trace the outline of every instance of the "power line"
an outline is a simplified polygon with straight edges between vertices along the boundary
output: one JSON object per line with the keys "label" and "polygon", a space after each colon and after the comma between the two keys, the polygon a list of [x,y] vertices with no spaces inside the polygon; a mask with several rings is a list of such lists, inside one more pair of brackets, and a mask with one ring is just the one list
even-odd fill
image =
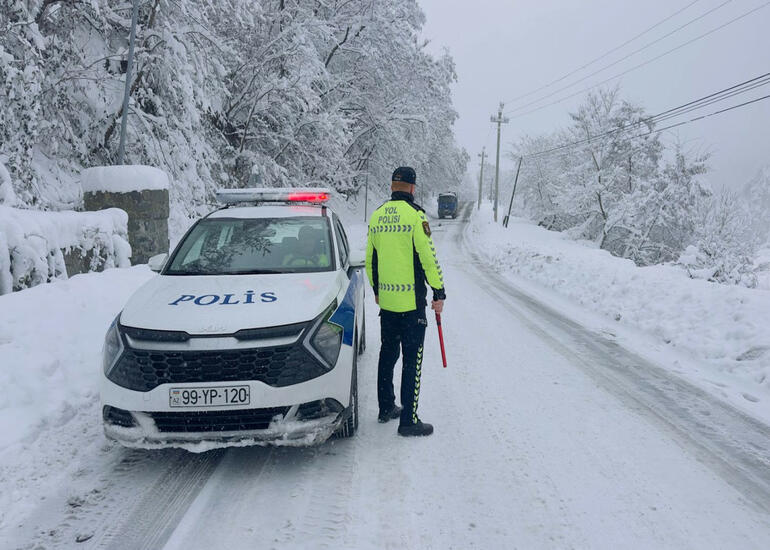
{"label": "power line", "polygon": [[738,91],[735,91],[721,97],[715,98],[698,105],[690,107],[679,112],[658,118],[654,121],[657,123],[674,118],[678,117],[693,111],[698,110],[710,105],[721,102],[727,99],[743,94],[770,83],[770,78],[769,78]]}
{"label": "power line", "polygon": [[[697,121],[760,101],[765,99],[770,98],[770,94],[732,107],[666,126],[661,128],[651,129],[650,131],[630,136],[626,139],[620,140],[619,143],[626,143],[634,139],[662,133],[662,132],[690,124]],[[574,148],[580,145],[586,145],[605,137],[605,135],[598,135],[586,140],[565,144],[565,145],[527,155],[523,155],[523,158],[532,159],[541,159],[556,154],[559,156],[564,156],[571,153]]]}
{"label": "power line", "polygon": [[680,106],[660,113],[655,116],[661,116],[666,115],[681,108],[688,107],[692,105],[719,95],[721,94],[741,88],[748,84],[751,84],[765,79],[770,76],[770,72],[742,82],[722,90],[713,93]]}
{"label": "power line", "polygon": [[[568,146],[575,146],[587,143],[617,133],[626,131],[644,124],[652,124],[662,120],[666,120],[709,105],[717,101],[721,101],[740,93],[744,93],[761,85],[770,83],[770,72],[754,78],[687,103],[662,112],[622,127],[609,130],[604,133],[541,152],[547,152],[564,148]],[[728,95],[723,95],[728,92],[732,92]]]}
{"label": "power line", "polygon": [[603,59],[615,52],[619,50],[683,12],[701,0],[695,0],[682,8],[631,38],[622,43],[574,70],[538,88],[507,101],[504,103],[511,103],[532,95],[564,80]]}
{"label": "power line", "polygon": [[655,40],[604,66],[567,85],[557,89],[542,97],[529,102],[513,109],[511,112],[519,111],[536,104],[576,85],[610,68],[615,66],[624,61],[662,41],[685,28],[704,18],[733,1],[734,0],[726,0],[722,3]]}
{"label": "power line", "polygon": [[[642,119],[634,123],[607,131],[600,134],[548,149],[525,155],[524,158],[540,158],[564,150],[571,149],[578,146],[588,144],[614,134],[623,133],[646,124],[649,125],[676,117],[747,92],[770,83],[770,72],[766,74],[706,96],[702,98],[668,110],[653,116]],[[643,137],[684,125],[767,99],[770,95],[768,95],[705,115],[658,129],[652,129],[646,133],[640,134],[631,137]]]}
{"label": "power line", "polygon": [[668,55],[685,47],[706,37],[770,5],[770,1],[768,1],[700,35],[635,66],[595,84],[554,101],[528,111],[521,113],[514,114],[511,118],[519,118],[534,113],[551,106],[558,104],[596,88],[656,61]]}
{"label": "power line", "polygon": [[[770,98],[770,94],[755,99],[714,112],[674,124],[661,128],[652,130],[646,133],[638,134],[630,137],[622,142],[627,142],[633,139],[661,133],[668,130],[683,126],[708,118],[756,103]],[[539,152],[528,155],[524,155],[523,158],[528,159],[539,159],[550,155],[543,152]],[[571,148],[572,144],[567,144],[563,149]],[[551,152],[558,152],[555,149]],[[562,152],[562,156],[567,153]],[[597,139],[602,136],[596,136]]]}

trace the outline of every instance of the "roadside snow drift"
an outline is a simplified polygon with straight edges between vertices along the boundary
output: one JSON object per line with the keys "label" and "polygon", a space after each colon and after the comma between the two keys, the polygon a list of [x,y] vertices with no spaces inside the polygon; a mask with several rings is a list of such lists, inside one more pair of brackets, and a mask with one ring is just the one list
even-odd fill
{"label": "roadside snow drift", "polygon": [[55,212],[24,210],[0,205],[0,295],[60,279],[67,279],[64,253],[76,253],[87,260],[91,269],[129,266],[131,253],[127,232],[128,216],[123,210],[112,208],[96,212],[77,212],[73,211]]}
{"label": "roadside snow drift", "polygon": [[16,443],[34,441],[40,431],[66,410],[76,410],[98,399],[98,370],[101,366],[101,349],[107,328],[134,290],[153,275],[145,265],[128,269],[111,269],[104,272],[75,276],[68,280],[49,285],[44,285],[0,297],[0,388],[0,457]]}
{"label": "roadside snow drift", "polygon": [[679,267],[660,265],[638,268],[632,261],[618,258],[588,242],[570,240],[565,234],[546,230],[522,219],[512,218],[508,229],[493,223],[490,209],[482,207],[481,211],[474,211],[470,232],[475,247],[498,271],[534,282],[630,328],[639,329],[670,346],[685,352],[718,376],[721,383],[733,381],[742,389],[743,398],[752,402],[760,401],[755,395],[744,393],[747,388],[770,399],[770,292],[691,279]]}

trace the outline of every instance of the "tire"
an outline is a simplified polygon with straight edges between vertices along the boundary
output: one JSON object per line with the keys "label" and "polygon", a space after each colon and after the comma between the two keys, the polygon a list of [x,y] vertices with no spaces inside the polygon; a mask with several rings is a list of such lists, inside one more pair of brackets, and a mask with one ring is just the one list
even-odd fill
{"label": "tire", "polygon": [[358,355],[362,355],[366,348],[366,328],[365,307],[362,312],[363,317],[362,324],[361,336],[358,342]]}
{"label": "tire", "polygon": [[347,416],[343,422],[332,436],[338,439],[344,439],[353,437],[358,429],[359,421],[357,375],[357,349],[353,355],[353,363],[351,383],[351,396],[349,408],[343,413]]}

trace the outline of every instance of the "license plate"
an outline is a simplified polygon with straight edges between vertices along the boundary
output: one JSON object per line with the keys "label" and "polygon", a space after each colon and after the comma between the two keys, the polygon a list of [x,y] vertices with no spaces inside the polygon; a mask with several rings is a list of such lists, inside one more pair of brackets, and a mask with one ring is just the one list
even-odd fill
{"label": "license plate", "polygon": [[250,403],[250,386],[220,386],[218,387],[182,388],[171,388],[169,391],[169,401],[170,407],[197,407],[246,405]]}

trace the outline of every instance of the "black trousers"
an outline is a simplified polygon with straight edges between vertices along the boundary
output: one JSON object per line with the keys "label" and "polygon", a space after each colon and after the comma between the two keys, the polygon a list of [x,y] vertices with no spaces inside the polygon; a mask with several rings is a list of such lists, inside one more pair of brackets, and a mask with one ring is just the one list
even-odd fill
{"label": "black trousers", "polygon": [[417,413],[424,339],[427,325],[425,309],[421,309],[400,313],[381,310],[380,314],[381,324],[381,346],[378,369],[378,399],[380,411],[391,410],[395,403],[395,396],[393,383],[394,367],[401,353],[402,356],[401,402],[403,409],[401,416],[401,425],[415,424],[418,420]]}

